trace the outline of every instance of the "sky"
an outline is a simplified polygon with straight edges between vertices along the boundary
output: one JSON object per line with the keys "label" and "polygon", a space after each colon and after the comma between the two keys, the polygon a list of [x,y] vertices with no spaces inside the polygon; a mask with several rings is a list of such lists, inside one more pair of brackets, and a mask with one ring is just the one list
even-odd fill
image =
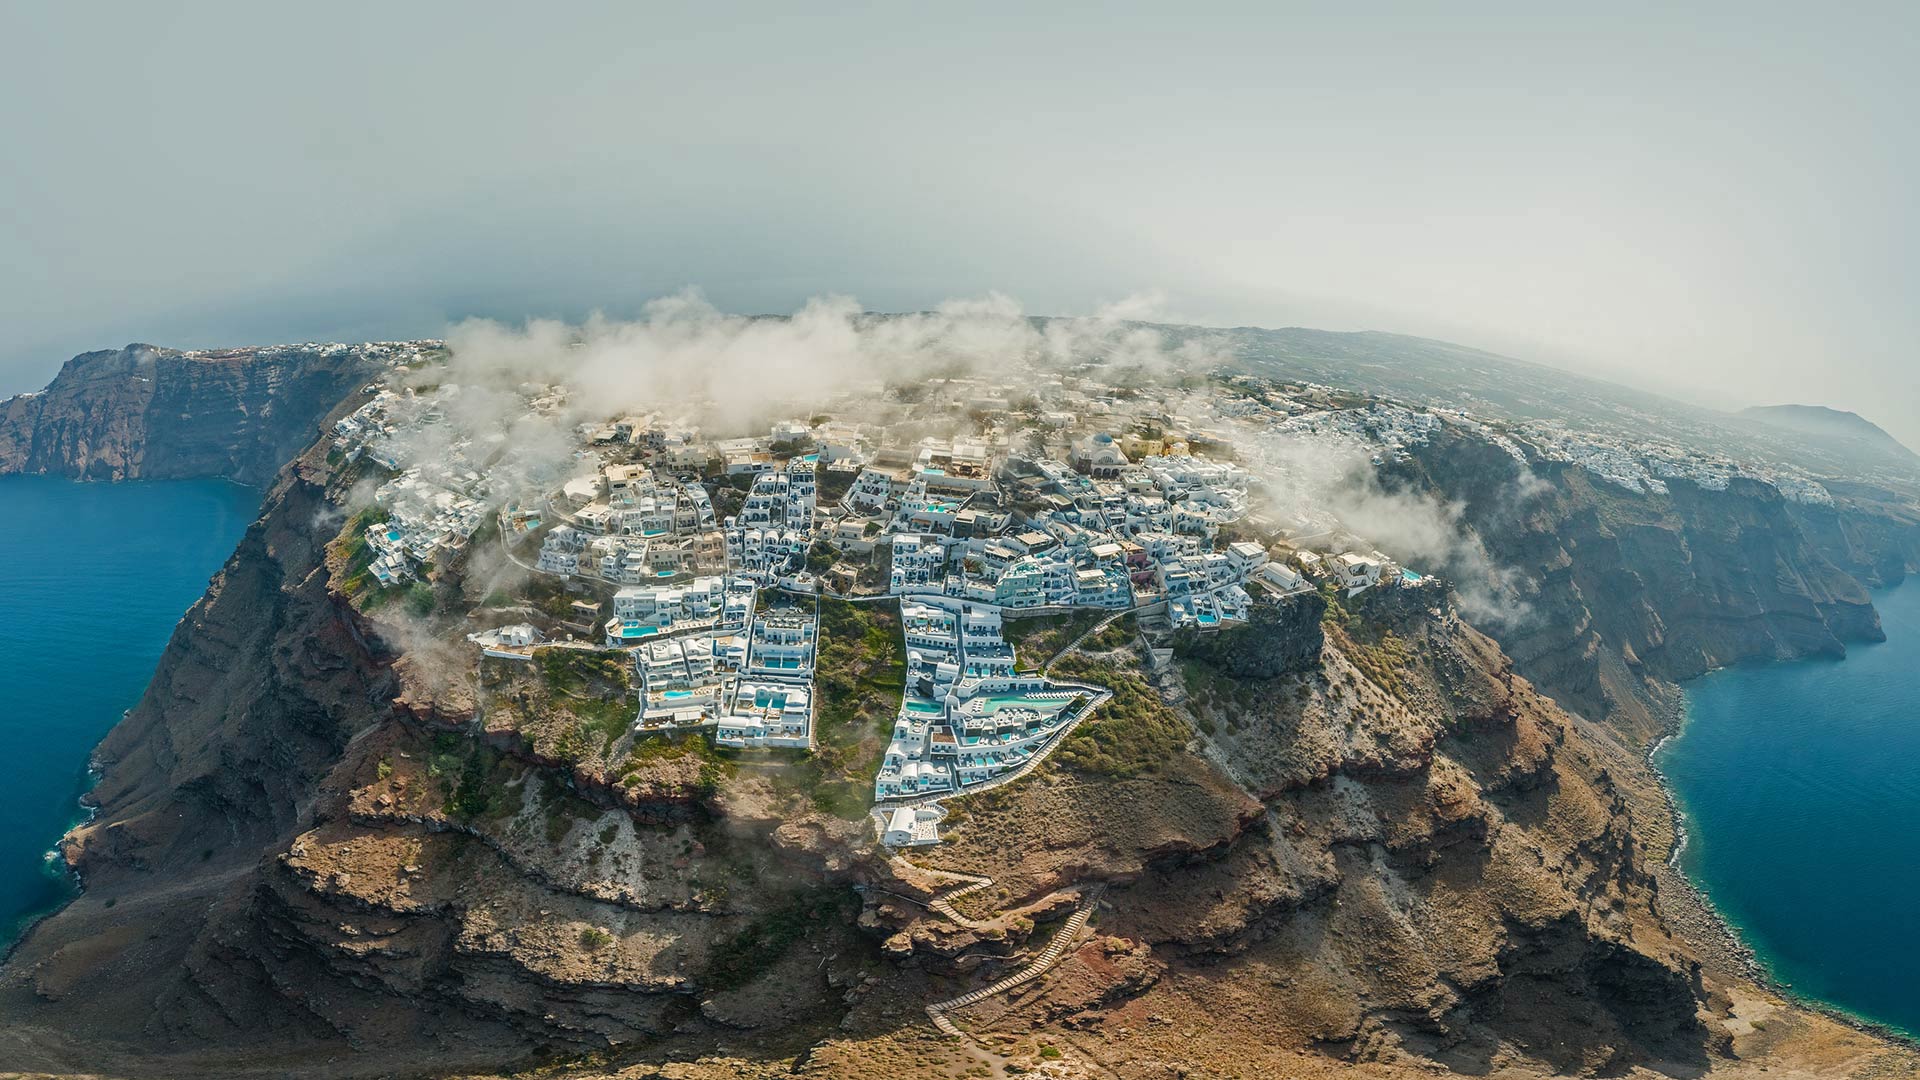
{"label": "sky", "polygon": [[1168,322],[1393,330],[1444,338],[1726,407],[1792,401],[1855,409],[1920,447],[1920,201],[1911,194],[1920,156],[1919,5],[1590,5],[1339,5],[1006,5],[576,4],[417,3],[0,5],[0,395],[39,387],[74,352],[140,341],[179,346],[436,336],[461,318],[622,316],[691,285],[729,312],[792,312],[817,295],[853,296],[867,310],[923,310],[950,298],[1005,293],[1033,314],[1079,314],[1137,297]]}

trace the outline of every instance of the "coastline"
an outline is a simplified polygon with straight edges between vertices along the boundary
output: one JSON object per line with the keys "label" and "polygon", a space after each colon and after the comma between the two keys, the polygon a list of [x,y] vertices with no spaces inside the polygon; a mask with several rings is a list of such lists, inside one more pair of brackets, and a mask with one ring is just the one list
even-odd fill
{"label": "coastline", "polygon": [[10,935],[0,947],[0,964],[5,963],[40,923],[66,909],[84,893],[84,884],[78,871],[66,862],[61,846],[74,830],[92,822],[98,814],[98,808],[86,802],[86,795],[99,780],[99,773],[90,765],[87,774],[88,782],[77,802],[79,813],[61,832],[60,836],[44,855],[46,877],[60,881],[66,886],[59,902],[39,911],[21,914],[10,928]]}
{"label": "coastline", "polygon": [[1664,711],[1662,732],[1647,748],[1642,759],[1662,796],[1674,838],[1672,846],[1655,870],[1661,911],[1677,936],[1684,938],[1701,952],[1703,965],[1723,977],[1742,979],[1796,1006],[1850,1028],[1909,1049],[1920,1050],[1920,1035],[1851,1012],[1837,1005],[1808,995],[1778,980],[1735,924],[1717,907],[1705,891],[1690,879],[1679,863],[1688,841],[1685,817],[1671,781],[1656,759],[1661,750],[1683,735],[1686,721],[1686,688],[1676,687],[1678,692]]}

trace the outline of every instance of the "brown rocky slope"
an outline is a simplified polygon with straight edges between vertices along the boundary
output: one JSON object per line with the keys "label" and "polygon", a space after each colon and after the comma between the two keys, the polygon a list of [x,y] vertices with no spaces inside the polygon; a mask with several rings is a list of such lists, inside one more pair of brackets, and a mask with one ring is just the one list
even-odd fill
{"label": "brown rocky slope", "polygon": [[[702,744],[638,744],[599,707],[624,692],[624,668],[558,649],[525,667],[442,646],[486,605],[454,571],[421,618],[349,596],[336,502],[351,484],[315,447],[284,472],[234,558],[176,632],[147,696],[100,748],[99,816],[65,845],[88,890],[25,939],[0,971],[0,1065],[109,1075],[436,1076],[544,1066],[560,1074],[905,1076],[1029,1069],[1056,1075],[1411,1075],[1439,1069],[1516,1076],[1741,1073],[1748,1058],[1814,1075],[1897,1075],[1913,1058],[1759,995],[1673,935],[1637,830],[1649,788],[1636,752],[1536,693],[1494,643],[1460,621],[1440,587],[1371,594],[1351,604],[1299,600],[1229,637],[1145,641],[1126,623],[1097,635],[1056,670],[1115,689],[1113,702],[1027,780],[954,804],[947,845],[899,862],[874,848],[870,826],[806,783],[822,763],[710,756]],[[1090,890],[1102,890],[1092,934],[1043,980],[954,1015],[978,1042],[938,1040],[920,1009],[1017,968]],[[990,876],[963,925],[928,910],[943,871]],[[831,744],[858,749],[830,725],[875,722],[828,701]],[[862,668],[856,680],[823,671],[822,687],[885,685],[885,672]]]}

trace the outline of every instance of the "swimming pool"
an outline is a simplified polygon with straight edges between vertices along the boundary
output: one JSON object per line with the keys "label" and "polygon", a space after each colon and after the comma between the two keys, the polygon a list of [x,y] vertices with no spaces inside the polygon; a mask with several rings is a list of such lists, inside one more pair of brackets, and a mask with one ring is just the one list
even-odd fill
{"label": "swimming pool", "polygon": [[1423,580],[1422,576],[1410,570],[1402,569],[1401,574],[1402,580],[1408,584],[1418,584]]}
{"label": "swimming pool", "polygon": [[689,698],[692,694],[691,690],[677,689],[664,691],[661,695],[663,699],[670,700],[677,700]]}
{"label": "swimming pool", "polygon": [[991,715],[1005,708],[1024,708],[1033,710],[1044,715],[1057,712],[1066,707],[1070,698],[1040,698],[1027,694],[996,694],[971,699],[968,703],[970,710],[978,703],[977,715]]}

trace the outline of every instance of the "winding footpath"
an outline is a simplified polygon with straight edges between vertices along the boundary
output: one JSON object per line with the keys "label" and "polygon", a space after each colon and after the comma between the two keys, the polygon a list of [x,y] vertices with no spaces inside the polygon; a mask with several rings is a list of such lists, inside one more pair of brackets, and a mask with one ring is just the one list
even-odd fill
{"label": "winding footpath", "polygon": [[[1061,959],[1088,924],[1098,904],[1104,884],[1082,895],[1081,901],[1044,950],[1023,968],[989,985],[951,999],[928,1005],[925,1010],[932,1025],[945,1036],[972,1041],[969,1035],[948,1017],[947,1013],[1011,991],[1041,977]],[[994,884],[990,877],[943,870],[934,872],[963,883],[940,894],[927,903],[928,909],[969,930],[985,930],[991,922],[970,918],[954,907],[953,902]],[[1130,611],[1120,609],[1101,619],[1053,655],[1040,669],[1049,675],[1054,664]],[[1112,694],[1108,689],[1076,685],[1079,689],[1096,691],[1096,695],[1069,726],[1048,743],[1048,751],[1059,744],[1081,721],[1091,716]],[[962,794],[970,794],[1019,778],[1048,755],[1043,751],[1013,773]]]}
{"label": "winding footpath", "polygon": [[[946,1014],[995,996],[1009,992],[1042,976],[1060,960],[1085,928],[1098,903],[1102,887],[1097,887],[1085,896],[1048,945],[1032,962],[1014,973],[992,984],[948,1000],[928,1005],[925,1010],[934,1027],[949,1037],[968,1038],[967,1033],[956,1025]],[[986,878],[946,894],[929,907],[940,911],[936,905],[991,883]]]}

